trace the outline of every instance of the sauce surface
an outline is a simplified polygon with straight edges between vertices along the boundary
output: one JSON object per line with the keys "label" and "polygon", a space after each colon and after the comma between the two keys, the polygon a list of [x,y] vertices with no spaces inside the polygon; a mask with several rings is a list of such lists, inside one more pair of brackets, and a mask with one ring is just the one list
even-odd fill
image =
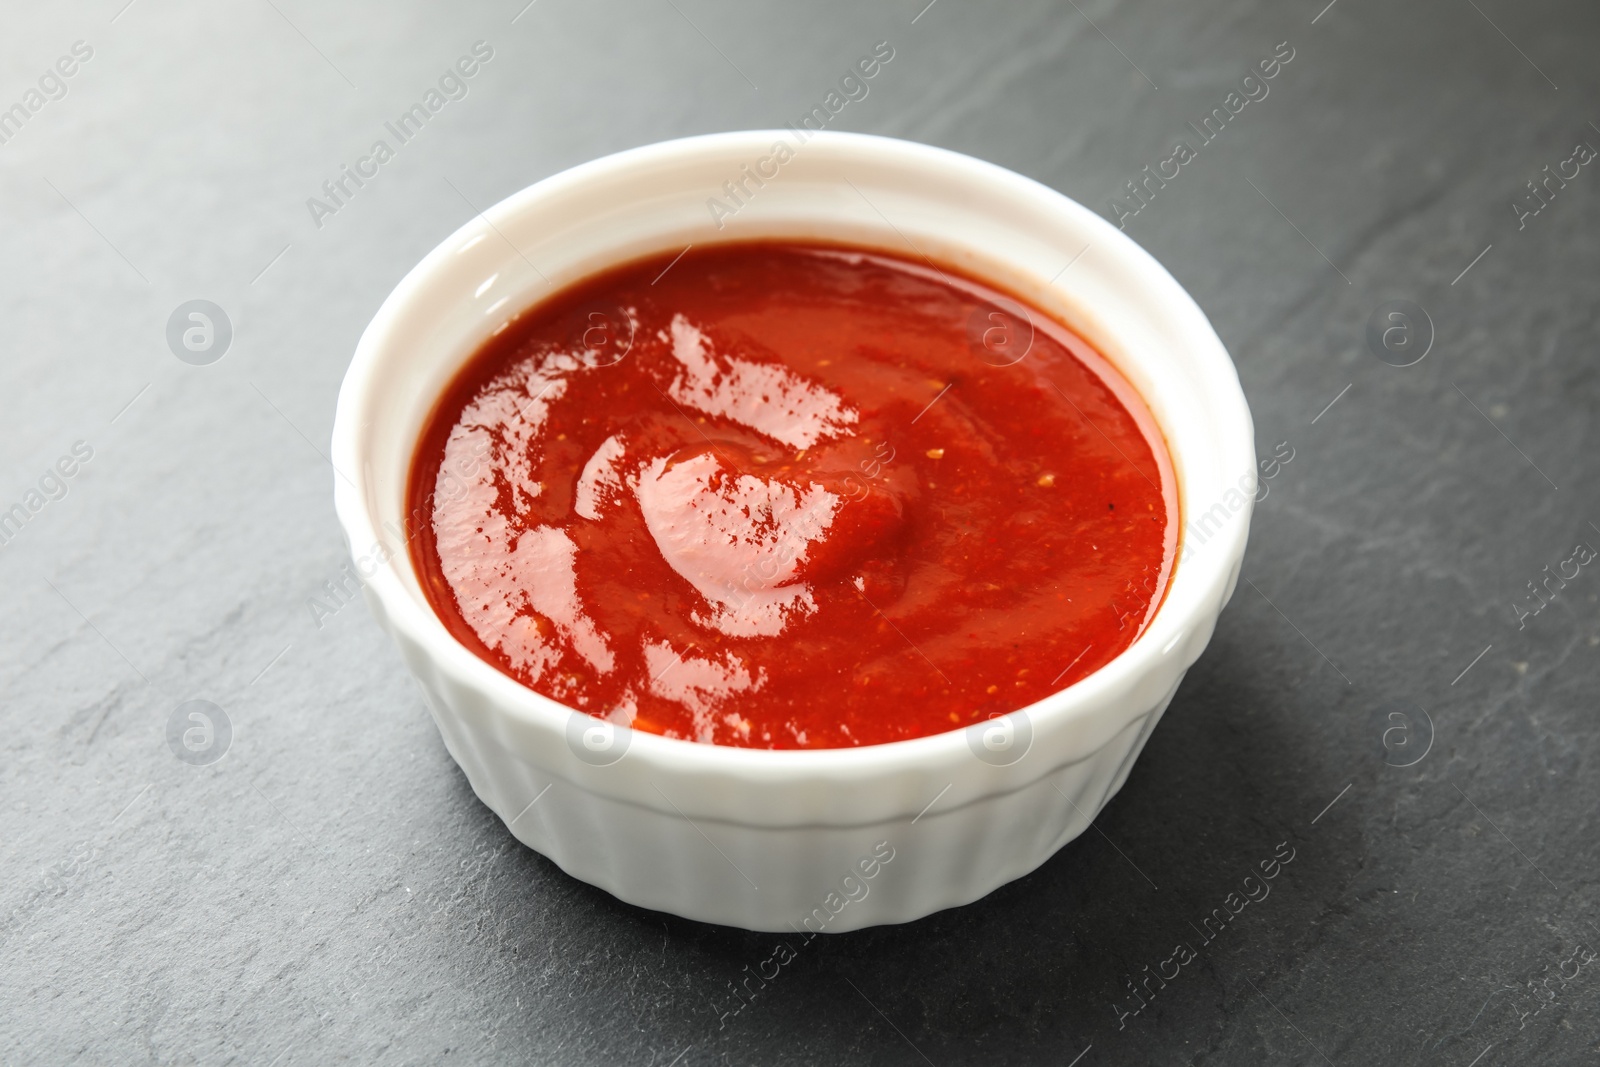
{"label": "sauce surface", "polygon": [[434,609],[457,639],[512,678],[572,708],[637,729],[700,742],[767,748],[829,748],[884,743],[955,729],[1026,706],[1088,675],[1129,646],[1156,611],[1176,557],[1175,479],[1158,428],[1134,390],[1087,343],[1046,316],[954,271],[876,251],[786,242],[717,245],[628,264],[567,289],[516,318],[473,357],[442,397],[420,440],[410,482],[412,557]]}

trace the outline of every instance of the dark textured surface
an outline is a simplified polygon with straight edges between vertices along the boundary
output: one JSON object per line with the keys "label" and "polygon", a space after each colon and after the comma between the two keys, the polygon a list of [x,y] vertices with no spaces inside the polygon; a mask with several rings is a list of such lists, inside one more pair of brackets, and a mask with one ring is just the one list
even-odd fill
{"label": "dark textured surface", "polygon": [[[1017,4],[845,5],[536,2],[409,5],[100,0],[4,8],[0,106],[8,106],[80,38],[95,54],[0,152],[0,509],[11,507],[80,439],[94,457],[0,552],[0,1062],[315,1063],[351,1061],[619,1064],[1568,1064],[1600,1061],[1600,943],[1596,694],[1600,577],[1589,566],[1519,631],[1515,604],[1595,529],[1600,168],[1589,164],[1519,231],[1512,199],[1581,140],[1600,148],[1600,18],[1592,5],[1486,0]],[[1295,451],[1258,510],[1240,589],[1121,793],[1089,832],[1032,875],[971,906],[906,926],[817,940],[737,1015],[727,985],[775,942],[624,907],[518,845],[465,786],[390,645],[358,604],[315,626],[307,602],[342,563],[325,452],[339,382],[362,326],[413,262],[481,207],[561,168],[637,143],[797,119],[879,39],[897,55],[837,126],[924,140],[999,162],[1112,215],[1110,198],[1285,40],[1295,59],[1126,226],[1197,297],[1237,360],[1264,455],[1282,441]],[[319,230],[304,203],[479,38],[496,54],[456,101]],[[1422,363],[1395,369],[1367,350],[1367,317],[1391,298],[1422,304],[1438,335]],[[195,296],[223,305],[237,332],[220,363],[189,367],[166,349],[167,315]],[[200,768],[176,760],[165,739],[173,708],[190,698],[216,701],[234,724],[227,757]],[[1271,889],[1206,946],[1194,927],[1284,841],[1296,852]],[[1136,1017],[1123,978],[1159,966],[1183,940],[1199,955]]]}

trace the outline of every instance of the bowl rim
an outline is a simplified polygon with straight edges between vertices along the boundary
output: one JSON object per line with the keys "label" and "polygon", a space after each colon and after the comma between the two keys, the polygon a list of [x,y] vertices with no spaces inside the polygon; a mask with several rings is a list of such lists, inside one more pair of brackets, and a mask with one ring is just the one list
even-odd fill
{"label": "bowl rim", "polygon": [[[405,342],[394,333],[398,318],[440,280],[464,240],[480,231],[480,219],[495,227],[581,185],[707,156],[737,164],[793,131],[757,129],[697,135],[626,149],[555,173],[509,195],[451,232],[400,280],[361,335],[339,392],[331,443],[335,508],[349,547],[385,542],[378,519],[366,505],[371,496],[362,435],[387,351]],[[1164,267],[1130,237],[1087,207],[1043,184],[992,163],[936,146],[878,135],[838,131],[807,131],[806,148],[937,170],[1070,217],[1073,224],[1094,233],[1094,249],[1134,275],[1141,298],[1162,303],[1192,340],[1184,355],[1233,407],[1206,416],[1219,441],[1219,456],[1235,447],[1252,472],[1255,458],[1252,422],[1233,362],[1203,311]],[[1154,669],[1212,611],[1210,591],[1226,582],[1248,534],[1252,497],[1241,512],[1244,521],[1227,523],[1206,541],[1209,550],[1184,559],[1193,499],[1173,435],[1152,406],[1151,412],[1174,459],[1180,526],[1175,561],[1162,602],[1137,638],[1112,660],[1078,682],[1006,714],[1026,714],[1037,748],[1041,731],[1061,731],[1101,714]],[[970,757],[966,725],[930,735],[852,748],[768,749],[710,744],[631,730],[627,754],[614,767],[649,765],[667,773],[689,776],[705,773],[754,781],[810,779],[864,780]],[[508,677],[455,639],[423,596],[419,603],[393,569],[413,566],[405,542],[366,579],[367,596],[377,599],[389,628],[418,647],[456,685],[483,693],[494,710],[543,731],[563,732],[571,715],[584,715]]]}

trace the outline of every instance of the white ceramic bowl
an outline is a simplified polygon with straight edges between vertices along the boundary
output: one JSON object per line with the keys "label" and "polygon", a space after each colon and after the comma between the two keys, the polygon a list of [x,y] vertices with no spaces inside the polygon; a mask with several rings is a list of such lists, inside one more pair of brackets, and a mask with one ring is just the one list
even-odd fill
{"label": "white ceramic bowl", "polygon": [[[1035,868],[1081,831],[1119,788],[1190,664],[1202,653],[1236,581],[1248,529],[1255,462],[1251,421],[1231,360],[1201,310],[1155,260],[1090,210],[1016,173],[938,148],[861,134],[752,131],[689,138],[627,151],[571,169],[518,192],[453,233],[403,279],[365,331],[341,389],[333,437],[336,509],[374,610],[426,693],[444,742],[477,793],[519,839],[579,878],[639,906],[754,930],[840,931],[911,920],[976,899]],[[929,256],[995,282],[1087,336],[1142,393],[1167,437],[1185,518],[1197,516],[1163,604],[1142,637],[1092,676],[1000,721],[913,740],[850,750],[770,751],[706,745],[605,727],[511,680],[453,639],[427,602],[403,542],[407,471],[422,424],[449,378],[508,316],[600,268],[642,255],[731,239],[784,236],[833,239]],[[724,187],[730,181],[748,191],[736,206]]]}

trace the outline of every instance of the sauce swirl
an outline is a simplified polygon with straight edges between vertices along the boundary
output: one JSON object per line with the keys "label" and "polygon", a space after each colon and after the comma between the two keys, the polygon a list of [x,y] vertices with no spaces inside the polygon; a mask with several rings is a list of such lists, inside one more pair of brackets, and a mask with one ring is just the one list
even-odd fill
{"label": "sauce swirl", "polygon": [[786,242],[727,244],[626,264],[564,291],[517,317],[470,360],[439,402],[420,440],[410,479],[413,559],[435,611],[459,640],[510,677],[573,708],[634,728],[701,742],[768,748],[850,747],[949,731],[1027,705],[1086,676],[1129,646],[1158,607],[1177,554],[1174,476],[1158,428],[1136,393],[1083,339],[1010,297],[955,272],[876,251]]}

